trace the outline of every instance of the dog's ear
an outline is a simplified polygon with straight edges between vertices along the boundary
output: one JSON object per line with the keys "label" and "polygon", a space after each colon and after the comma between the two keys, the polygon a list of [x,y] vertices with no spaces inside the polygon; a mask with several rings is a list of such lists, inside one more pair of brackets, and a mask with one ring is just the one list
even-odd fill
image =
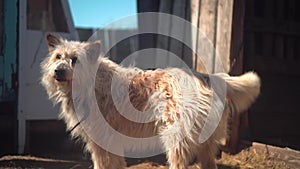
{"label": "dog's ear", "polygon": [[87,45],[86,46],[85,48],[87,52],[86,55],[87,53],[87,58],[89,62],[94,63],[96,62],[100,55],[101,51],[101,41],[95,41],[93,42],[92,42]]}
{"label": "dog's ear", "polygon": [[47,34],[46,37],[47,42],[48,46],[49,53],[50,52],[52,52],[55,47],[55,46],[59,45],[62,41],[63,40],[59,37],[55,35],[51,34]]}

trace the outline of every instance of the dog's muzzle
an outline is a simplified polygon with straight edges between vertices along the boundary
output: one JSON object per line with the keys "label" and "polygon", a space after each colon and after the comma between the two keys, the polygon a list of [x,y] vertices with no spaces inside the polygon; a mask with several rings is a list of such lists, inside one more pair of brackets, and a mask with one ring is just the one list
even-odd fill
{"label": "dog's muzzle", "polygon": [[66,70],[60,69],[56,69],[55,72],[55,79],[60,82],[65,81],[66,81]]}
{"label": "dog's muzzle", "polygon": [[62,82],[67,81],[67,72],[68,74],[67,67],[63,64],[59,65],[54,71],[54,77],[58,82]]}

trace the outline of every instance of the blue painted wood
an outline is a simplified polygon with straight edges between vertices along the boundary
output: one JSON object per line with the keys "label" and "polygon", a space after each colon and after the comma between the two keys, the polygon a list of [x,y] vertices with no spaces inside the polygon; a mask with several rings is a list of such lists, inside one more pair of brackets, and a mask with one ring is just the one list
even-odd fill
{"label": "blue painted wood", "polygon": [[14,87],[12,80],[13,76],[13,73],[15,73],[17,68],[17,33],[18,21],[17,23],[18,8],[17,4],[18,0],[4,0],[4,19],[3,17],[4,25],[3,47],[3,56],[1,59],[2,65],[1,63],[0,75],[3,80],[4,86],[4,93],[1,93],[2,97],[0,99],[5,100],[14,100],[16,99],[13,87]]}

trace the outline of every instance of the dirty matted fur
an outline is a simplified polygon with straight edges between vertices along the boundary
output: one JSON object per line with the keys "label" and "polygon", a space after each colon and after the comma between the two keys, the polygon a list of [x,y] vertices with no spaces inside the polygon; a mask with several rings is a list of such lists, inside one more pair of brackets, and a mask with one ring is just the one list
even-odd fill
{"label": "dirty matted fur", "polygon": [[[260,92],[260,79],[255,73],[251,72],[246,73],[240,76],[232,77],[226,74],[215,75],[225,81],[227,86],[227,92],[224,111],[220,122],[217,128],[207,141],[200,144],[198,138],[207,117],[210,111],[213,92],[208,82],[189,73],[184,70],[177,68],[172,68],[144,71],[134,67],[126,68],[119,65],[100,55],[100,42],[97,41],[89,43],[65,40],[54,35],[48,34],[46,38],[48,42],[49,54],[41,64],[42,70],[42,84],[46,89],[50,99],[56,103],[61,103],[61,111],[60,116],[66,123],[68,130],[72,129],[79,121],[74,111],[74,107],[72,97],[72,84],[86,83],[92,80],[88,79],[89,68],[99,67],[94,81],[95,83],[95,89],[90,89],[95,91],[98,106],[105,120],[116,130],[125,135],[138,138],[149,137],[156,135],[160,135],[160,140],[166,151],[167,158],[171,169],[185,169],[191,161],[196,160],[201,162],[203,168],[217,168],[215,161],[215,157],[217,150],[217,141],[226,136],[227,120],[229,112],[234,109],[236,113],[247,109],[254,101]],[[124,158],[107,151],[95,143],[84,130],[81,124],[71,132],[72,136],[81,138],[86,144],[86,148],[91,154],[93,163],[95,169],[111,169],[124,168],[126,165]],[[140,123],[129,120],[119,113],[115,105],[110,92],[118,89],[111,89],[113,77],[117,79],[119,86],[128,85],[128,91],[130,100],[128,103],[124,100],[124,105],[122,111],[126,111],[126,105],[131,104],[138,110],[153,113],[155,120],[152,122]],[[81,77],[77,79],[73,79],[73,75],[74,67],[84,63],[91,66],[81,72]],[[89,92],[87,92],[85,97],[90,97]],[[174,133],[174,125],[176,129]]]}

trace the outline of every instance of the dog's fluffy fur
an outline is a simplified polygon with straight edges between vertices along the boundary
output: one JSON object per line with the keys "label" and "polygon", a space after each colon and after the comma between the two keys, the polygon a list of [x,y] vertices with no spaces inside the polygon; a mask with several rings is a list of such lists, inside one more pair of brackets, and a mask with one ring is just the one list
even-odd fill
{"label": "dog's fluffy fur", "polygon": [[[202,163],[203,168],[216,168],[215,157],[217,149],[216,141],[226,136],[227,120],[229,114],[234,110],[235,113],[243,111],[249,107],[260,93],[260,82],[259,77],[251,71],[240,76],[232,77],[226,74],[215,75],[227,83],[227,92],[224,111],[220,123],[215,131],[208,140],[203,143],[199,143],[199,135],[211,108],[211,101],[213,92],[208,82],[200,78],[188,73],[184,70],[176,68],[172,68],[144,71],[135,67],[127,68],[120,66],[106,58],[100,56],[100,42],[85,43],[83,42],[69,41],[50,34],[46,36],[48,44],[49,54],[41,64],[42,70],[42,84],[46,89],[50,99],[57,103],[61,103],[61,111],[60,115],[66,123],[68,131],[79,122],[75,114],[72,96],[72,83],[87,83],[89,81],[95,81],[95,92],[99,108],[107,122],[117,131],[128,136],[139,138],[148,137],[156,135],[160,135],[160,140],[166,151],[167,158],[171,169],[185,169],[191,161],[196,160]],[[143,111],[147,110],[155,115],[155,121],[146,123],[139,123],[131,121],[120,114],[117,110],[112,99],[111,91],[116,89],[110,90],[112,85],[112,77],[116,78],[119,86],[125,85],[129,86],[129,93],[130,103],[123,104],[131,104],[138,110]],[[72,136],[81,138],[86,144],[86,148],[91,154],[95,169],[111,169],[124,168],[126,165],[124,158],[106,151],[95,143],[83,129],[84,128],[80,125],[71,132]],[[72,77],[76,60],[79,61],[78,65],[83,63],[90,64],[91,69],[99,66],[95,79],[87,79],[90,70],[86,69],[81,73],[82,77],[78,78],[76,82]],[[62,68],[63,72],[58,73]],[[126,107],[121,111],[126,111]],[[173,131],[175,125],[176,132]],[[88,98],[91,95],[86,94]]]}

